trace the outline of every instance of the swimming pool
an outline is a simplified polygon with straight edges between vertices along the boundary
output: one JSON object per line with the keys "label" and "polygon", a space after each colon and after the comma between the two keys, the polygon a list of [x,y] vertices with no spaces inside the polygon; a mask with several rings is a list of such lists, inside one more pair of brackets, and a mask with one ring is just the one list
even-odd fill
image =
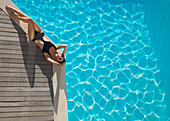
{"label": "swimming pool", "polygon": [[170,29],[166,27],[169,25],[168,20],[170,20],[169,15],[170,12],[168,0],[164,0],[160,2],[157,0],[146,1],[142,0],[122,0],[109,2],[109,0],[45,0],[41,1],[37,0],[12,0],[22,11],[34,19],[42,28],[47,36],[57,44],[68,44],[69,46],[67,53],[67,71],[67,89],[68,99],[69,121],[132,121],[136,120],[149,121],[165,121],[170,120],[170,111],[169,106],[170,99],[168,86],[170,77],[168,75],[169,70],[168,67],[170,58],[168,53],[170,42],[168,42]]}

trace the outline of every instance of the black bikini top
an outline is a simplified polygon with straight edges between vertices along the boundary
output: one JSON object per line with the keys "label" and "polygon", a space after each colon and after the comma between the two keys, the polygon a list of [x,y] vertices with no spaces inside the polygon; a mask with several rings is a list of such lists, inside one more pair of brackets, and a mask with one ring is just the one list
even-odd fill
{"label": "black bikini top", "polygon": [[42,33],[41,33],[35,30],[35,36],[32,41],[34,42],[35,41],[40,39],[41,40],[45,43],[44,44],[42,51],[44,54],[46,52],[47,53],[51,56],[50,52],[49,51],[50,48],[53,47],[57,50],[57,49],[54,44],[49,41],[44,41],[43,36],[46,34]]}

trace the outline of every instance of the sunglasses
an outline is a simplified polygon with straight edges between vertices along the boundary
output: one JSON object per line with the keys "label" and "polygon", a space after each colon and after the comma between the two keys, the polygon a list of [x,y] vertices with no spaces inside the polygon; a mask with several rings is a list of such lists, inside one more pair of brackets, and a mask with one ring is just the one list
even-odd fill
{"label": "sunglasses", "polygon": [[60,56],[59,60],[60,62],[63,57],[64,59],[64,57],[62,54],[61,57]]}
{"label": "sunglasses", "polygon": [[62,57],[61,58],[60,56],[59,61],[61,61]]}

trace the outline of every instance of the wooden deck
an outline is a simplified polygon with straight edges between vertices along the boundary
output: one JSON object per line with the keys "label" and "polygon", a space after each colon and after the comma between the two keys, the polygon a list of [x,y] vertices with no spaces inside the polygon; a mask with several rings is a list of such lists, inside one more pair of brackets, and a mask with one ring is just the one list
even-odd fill
{"label": "wooden deck", "polygon": [[53,65],[45,61],[41,51],[33,42],[29,40],[26,33],[12,20],[10,18],[1,8],[0,11],[0,121],[53,121],[54,119],[53,93],[53,85],[52,81],[53,75]]}

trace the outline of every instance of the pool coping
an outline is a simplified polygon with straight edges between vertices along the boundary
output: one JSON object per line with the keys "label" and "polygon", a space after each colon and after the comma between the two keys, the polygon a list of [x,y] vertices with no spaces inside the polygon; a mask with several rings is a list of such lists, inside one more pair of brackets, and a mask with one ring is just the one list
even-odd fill
{"label": "pool coping", "polygon": [[[54,102],[54,121],[68,121],[68,115],[67,102],[67,98],[66,81],[66,64],[64,64],[61,66],[53,65],[53,76],[52,78],[53,82],[54,100],[53,98]],[[10,0],[0,0],[0,8],[7,13],[8,13],[8,12],[5,7],[5,5],[9,5],[16,8],[16,9],[21,10]],[[16,21],[21,27],[25,32],[25,33],[29,34],[27,32],[27,24],[24,23],[19,21]]]}

